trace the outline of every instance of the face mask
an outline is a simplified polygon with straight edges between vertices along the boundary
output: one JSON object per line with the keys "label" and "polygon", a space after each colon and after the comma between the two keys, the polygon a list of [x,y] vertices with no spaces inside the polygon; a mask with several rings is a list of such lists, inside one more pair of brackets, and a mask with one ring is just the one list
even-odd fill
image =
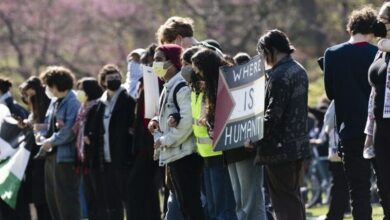
{"label": "face mask", "polygon": [[183,77],[187,82],[191,82],[192,80],[191,81],[192,76],[191,76],[193,73],[194,72],[190,66],[183,66],[181,70],[181,73]]}
{"label": "face mask", "polygon": [[112,90],[110,91],[114,91],[118,90],[121,84],[121,81],[116,79],[115,80],[111,80],[107,81],[107,89]]}
{"label": "face mask", "polygon": [[85,103],[87,100],[87,98],[86,93],[82,90],[77,90],[76,92],[76,96],[77,100],[81,103]]}
{"label": "face mask", "polygon": [[387,31],[385,23],[381,22],[382,21],[378,21],[374,23],[372,27],[374,35],[377,37],[381,37],[382,38],[386,37],[387,33]]}
{"label": "face mask", "polygon": [[45,93],[49,99],[51,99],[55,98],[54,94],[50,91],[48,87],[45,88]]}
{"label": "face mask", "polygon": [[166,74],[168,69],[164,69],[164,62],[153,62],[153,66],[152,67],[153,71],[158,77],[163,78]]}

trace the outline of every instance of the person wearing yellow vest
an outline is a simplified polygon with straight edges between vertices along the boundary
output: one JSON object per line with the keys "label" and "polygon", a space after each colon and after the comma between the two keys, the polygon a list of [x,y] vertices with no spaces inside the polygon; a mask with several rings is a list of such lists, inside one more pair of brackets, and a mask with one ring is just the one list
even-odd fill
{"label": "person wearing yellow vest", "polygon": [[[228,166],[223,168],[231,178],[225,181],[225,185],[229,182],[233,190],[234,195],[234,199],[236,218],[240,220],[250,220],[254,219],[263,220],[267,219],[265,208],[264,198],[262,190],[263,180],[263,171],[261,167],[256,167],[253,163],[255,152],[242,147],[237,149],[229,150],[223,152],[223,160]],[[192,56],[192,67],[198,77],[204,81],[204,97],[202,97],[204,103],[201,115],[204,114],[200,120],[193,120],[198,122],[202,125],[209,127],[208,132],[212,138],[212,132],[214,121],[216,100],[218,84],[219,67],[223,65],[228,65],[220,57],[211,51],[207,50],[201,50]],[[204,150],[207,155],[207,150],[202,143],[197,142],[197,148],[199,153]],[[192,105],[193,117],[198,115],[194,115],[200,110],[198,105]],[[199,135],[195,134],[198,140],[202,140],[204,129]],[[209,158],[217,158],[222,156],[211,156],[203,158],[205,162]],[[220,205],[223,200],[220,197],[215,204]],[[204,178],[207,179],[207,173],[204,167]],[[213,184],[219,184],[223,188],[222,183],[216,182]],[[198,94],[197,101],[198,103],[200,99]],[[197,129],[193,127],[194,132]]]}
{"label": "person wearing yellow vest", "polygon": [[[209,94],[207,88],[207,82],[202,82],[203,80],[201,75],[195,75],[198,77],[191,77],[197,81],[192,83],[191,103],[193,123],[193,131],[195,138],[197,150],[199,154],[203,157],[204,163],[203,173],[204,191],[206,198],[206,208],[207,214],[210,219],[223,219],[236,220],[237,216],[235,212],[235,204],[232,187],[229,176],[228,170],[224,163],[222,152],[213,150],[213,142],[210,136],[209,131],[212,129],[209,122],[206,117],[208,109],[209,98],[205,94]],[[209,49],[201,48],[191,57],[204,54],[210,58],[205,66],[209,67],[210,72],[204,72],[204,74],[215,74],[218,78],[218,68],[223,64],[223,60],[213,51]],[[184,64],[183,71],[192,71],[194,74],[194,69],[190,65],[191,61],[185,51],[182,60]],[[197,68],[197,72],[204,67]],[[215,76],[210,76],[211,78],[215,78]],[[217,88],[215,83],[215,90]]]}

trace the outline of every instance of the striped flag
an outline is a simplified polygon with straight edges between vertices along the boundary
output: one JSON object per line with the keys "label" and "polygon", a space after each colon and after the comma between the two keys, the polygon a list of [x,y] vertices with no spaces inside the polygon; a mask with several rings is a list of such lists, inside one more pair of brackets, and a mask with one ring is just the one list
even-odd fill
{"label": "striped flag", "polygon": [[18,191],[20,187],[27,165],[30,155],[30,151],[24,147],[26,142],[23,142],[19,147],[16,153],[11,157],[4,161],[0,165],[0,198],[12,208],[15,208]]}
{"label": "striped flag", "polygon": [[33,136],[31,131],[24,134],[21,129],[17,127],[17,121],[11,117],[7,107],[0,105],[0,198],[11,207],[15,209],[17,196],[30,156],[30,151],[28,147],[26,149],[27,143],[27,137],[30,144],[33,140]]}

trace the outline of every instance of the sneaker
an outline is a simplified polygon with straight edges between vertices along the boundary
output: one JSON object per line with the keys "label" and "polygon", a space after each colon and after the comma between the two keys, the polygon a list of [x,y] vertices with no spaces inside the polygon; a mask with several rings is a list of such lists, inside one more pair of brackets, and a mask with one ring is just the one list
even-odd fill
{"label": "sneaker", "polygon": [[374,148],[373,146],[368,146],[370,147],[365,148],[363,152],[363,157],[366,159],[371,159],[375,157],[375,153]]}

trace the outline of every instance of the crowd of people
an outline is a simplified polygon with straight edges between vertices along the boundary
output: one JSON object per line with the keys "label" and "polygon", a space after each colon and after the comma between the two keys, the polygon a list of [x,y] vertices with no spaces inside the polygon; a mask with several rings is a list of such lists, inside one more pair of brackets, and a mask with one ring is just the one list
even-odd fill
{"label": "crowd of people", "polygon": [[[159,27],[156,33],[158,43],[132,50],[127,58],[127,75],[123,74],[118,66],[110,63],[101,67],[97,77],[82,77],[76,81],[74,72],[63,66],[49,66],[38,76],[32,76],[19,86],[21,98],[28,110],[14,101],[10,91],[12,81],[0,77],[0,103],[6,105],[22,129],[46,130],[39,142],[31,143],[31,157],[19,195],[15,211],[0,200],[0,219],[30,219],[77,220],[82,218],[108,220],[155,220],[159,219],[220,220],[306,220],[305,206],[301,191],[305,161],[311,158],[310,144],[319,140],[309,140],[308,121],[308,77],[306,71],[291,55],[295,50],[285,33],[277,29],[268,31],[260,37],[257,43],[257,52],[264,58],[266,69],[264,120],[263,138],[257,142],[247,141],[241,147],[224,151],[214,151],[213,144],[220,67],[242,65],[252,60],[249,54],[241,52],[232,57],[224,53],[222,45],[212,39],[200,41],[194,38],[193,19],[174,16]],[[375,172],[385,219],[390,219],[390,175],[385,171],[390,159],[390,140],[386,131],[390,126],[390,67],[388,68],[390,45],[390,3],[384,3],[378,13],[370,7],[352,11],[346,28],[351,37],[348,41],[328,48],[319,63],[323,69],[326,94],[332,102],[321,125],[326,142],[329,146],[330,169],[333,175],[332,199],[326,220],[342,219],[351,202],[353,219],[371,220],[370,181],[373,166]],[[148,66],[159,79],[160,96],[156,115],[152,118],[145,117],[145,86],[143,76],[143,66]],[[375,37],[380,38],[378,47],[372,43]]]}

